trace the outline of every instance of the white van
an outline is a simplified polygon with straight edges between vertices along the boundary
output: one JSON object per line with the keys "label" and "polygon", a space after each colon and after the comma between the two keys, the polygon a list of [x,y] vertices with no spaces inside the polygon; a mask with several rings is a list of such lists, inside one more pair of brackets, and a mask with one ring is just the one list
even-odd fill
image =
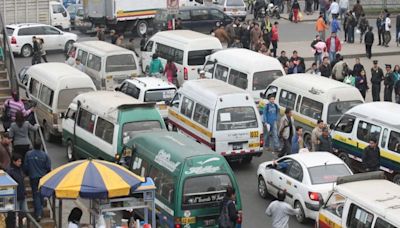
{"label": "white van", "polygon": [[113,90],[121,84],[126,79],[135,77],[140,74],[139,62],[135,53],[127,49],[102,41],[86,41],[82,42],[74,43],[68,54],[69,55],[68,64],[73,65],[76,58],[78,58],[84,66],[84,72],[90,76],[98,89],[105,90]]}
{"label": "white van", "polygon": [[222,46],[219,40],[215,37],[188,30],[174,30],[170,31],[163,31],[157,33],[150,38],[142,51],[142,68],[146,73],[149,68],[153,53],[157,53],[164,67],[168,59],[172,59],[177,67],[178,71],[177,73],[179,84],[180,86],[187,80],[199,79],[198,69],[199,69],[203,66],[206,56],[210,55],[213,51],[222,49]]}
{"label": "white van", "polygon": [[396,228],[400,227],[400,186],[383,179],[384,175],[380,172],[371,172],[369,173],[356,174],[351,176],[338,177],[336,186],[333,186],[333,190],[326,202],[321,202],[321,208],[316,223],[316,228],[335,228],[339,227],[346,228]]}
{"label": "white van", "polygon": [[[279,105],[281,116],[286,108],[292,108],[296,126],[303,126],[303,134],[305,145],[311,150],[311,133],[317,122],[320,119],[329,124],[336,123],[339,118],[349,109],[364,102],[359,90],[354,87],[338,81],[316,75],[306,74],[294,74],[280,77],[271,83],[267,88],[265,92],[260,94],[261,98],[266,98],[271,95],[275,95],[275,103]],[[268,100],[261,100],[259,104],[259,109],[261,113]]]}
{"label": "white van", "polygon": [[359,105],[347,111],[339,120],[331,133],[333,141],[333,146],[336,150],[337,155],[342,159],[350,166],[354,169],[364,171],[361,163],[364,148],[368,145],[370,139],[375,138],[378,142],[378,146],[380,149],[380,169],[386,172],[387,177],[395,183],[400,185],[400,121],[399,117],[400,109],[400,105],[392,102],[372,102]]}
{"label": "white van", "polygon": [[50,1],[49,4],[49,8],[50,14],[49,12],[50,21],[50,25],[57,27],[58,27],[64,30],[69,29],[71,28],[70,17],[70,15],[68,11],[67,11],[62,3],[58,1]]}
{"label": "white van", "polygon": [[45,139],[50,142],[54,136],[60,136],[62,132],[61,121],[60,116],[62,116],[74,98],[79,94],[97,90],[89,76],[82,72],[64,63],[43,63],[29,67],[25,74],[24,78],[27,79],[26,89],[28,97],[37,103],[35,110],[39,123],[43,129]]}
{"label": "white van", "polygon": [[253,156],[261,156],[263,149],[263,128],[260,116],[258,112],[253,99],[250,94],[243,90],[220,81],[212,79],[201,79],[186,82],[178,91],[169,104],[168,119],[169,129],[177,130],[201,143],[206,145],[229,160],[240,160],[244,162],[250,162]]}
{"label": "white van", "polygon": [[203,69],[206,73],[206,78],[214,78],[238,87],[251,93],[257,104],[260,98],[260,92],[264,91],[269,84],[279,77],[285,75],[284,70],[280,62],[275,58],[264,55],[247,49],[235,48],[228,49],[217,51],[206,58],[206,62]]}

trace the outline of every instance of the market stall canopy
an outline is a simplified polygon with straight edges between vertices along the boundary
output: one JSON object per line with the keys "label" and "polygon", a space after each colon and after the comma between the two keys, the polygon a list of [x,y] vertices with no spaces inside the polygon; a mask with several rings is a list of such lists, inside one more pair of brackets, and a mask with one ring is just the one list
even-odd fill
{"label": "market stall canopy", "polygon": [[47,197],[53,196],[55,193],[56,198],[65,199],[75,199],[79,197],[83,198],[96,199],[114,198],[116,197],[129,196],[131,192],[136,190],[142,183],[146,182],[144,177],[138,176],[121,166],[110,162],[99,160],[82,160],[78,161],[72,162],[57,168],[41,178],[39,185],[41,194]]}

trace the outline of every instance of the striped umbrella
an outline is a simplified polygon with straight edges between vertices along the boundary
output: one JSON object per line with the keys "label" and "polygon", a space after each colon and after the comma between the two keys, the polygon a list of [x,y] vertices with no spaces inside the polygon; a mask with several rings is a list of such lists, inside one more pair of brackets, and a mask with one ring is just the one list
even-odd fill
{"label": "striped umbrella", "polygon": [[75,199],[79,197],[83,198],[100,199],[127,196],[144,182],[146,181],[144,177],[138,176],[131,172],[125,168],[114,163],[100,160],[81,160],[66,164],[55,169],[43,177],[41,179],[39,185],[41,194],[44,196],[49,197],[55,194],[57,198]]}

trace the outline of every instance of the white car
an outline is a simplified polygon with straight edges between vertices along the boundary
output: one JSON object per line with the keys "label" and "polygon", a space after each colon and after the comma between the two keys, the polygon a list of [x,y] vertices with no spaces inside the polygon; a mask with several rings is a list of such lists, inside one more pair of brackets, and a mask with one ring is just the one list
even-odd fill
{"label": "white car", "polygon": [[258,183],[258,191],[260,196],[264,198],[270,195],[277,197],[278,190],[286,190],[287,194],[285,201],[296,208],[300,208],[301,213],[296,216],[297,220],[302,223],[309,218],[315,220],[319,210],[319,201],[321,196],[326,203],[328,194],[333,188],[336,181],[337,177],[352,175],[352,171],[341,159],[330,153],[326,152],[305,152],[296,154],[284,156],[278,160],[265,162],[260,164],[257,171]]}
{"label": "white car", "polygon": [[73,44],[78,39],[77,35],[69,32],[65,32],[55,27],[49,25],[33,23],[23,23],[21,24],[14,24],[6,26],[7,35],[9,36],[12,52],[16,54],[21,55],[24,57],[30,57],[33,53],[33,48],[32,37],[35,36],[43,39],[44,43],[44,50],[62,50],[67,52]]}
{"label": "white car", "polygon": [[166,119],[168,114],[167,106],[164,101],[170,101],[174,96],[177,89],[173,84],[167,81],[163,80],[159,78],[151,77],[135,77],[137,78],[129,79],[125,80],[117,90],[122,92],[135,98],[142,102],[155,102],[158,110],[163,119]]}

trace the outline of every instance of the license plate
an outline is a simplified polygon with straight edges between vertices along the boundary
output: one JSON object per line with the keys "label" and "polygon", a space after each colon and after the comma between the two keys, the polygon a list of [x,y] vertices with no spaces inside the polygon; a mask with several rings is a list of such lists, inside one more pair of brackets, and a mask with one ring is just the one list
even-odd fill
{"label": "license plate", "polygon": [[250,133],[250,137],[253,138],[259,137],[259,132],[257,131],[251,131]]}
{"label": "license plate", "polygon": [[215,219],[210,219],[208,220],[204,220],[204,225],[207,226],[211,226],[215,225]]}
{"label": "license plate", "polygon": [[159,106],[158,104],[158,109],[163,110],[167,109],[167,106],[164,104],[160,104]]}
{"label": "license plate", "polygon": [[249,146],[251,148],[259,147],[261,145],[258,143],[250,143]]}
{"label": "license plate", "polygon": [[236,12],[238,11],[238,9],[234,9],[231,11]]}
{"label": "license plate", "polygon": [[196,223],[196,218],[194,217],[183,217],[185,218],[181,218],[181,223],[184,224],[192,224]]}
{"label": "license plate", "polygon": [[237,144],[232,144],[233,150],[239,150],[243,149],[243,144],[241,143],[235,143]]}

